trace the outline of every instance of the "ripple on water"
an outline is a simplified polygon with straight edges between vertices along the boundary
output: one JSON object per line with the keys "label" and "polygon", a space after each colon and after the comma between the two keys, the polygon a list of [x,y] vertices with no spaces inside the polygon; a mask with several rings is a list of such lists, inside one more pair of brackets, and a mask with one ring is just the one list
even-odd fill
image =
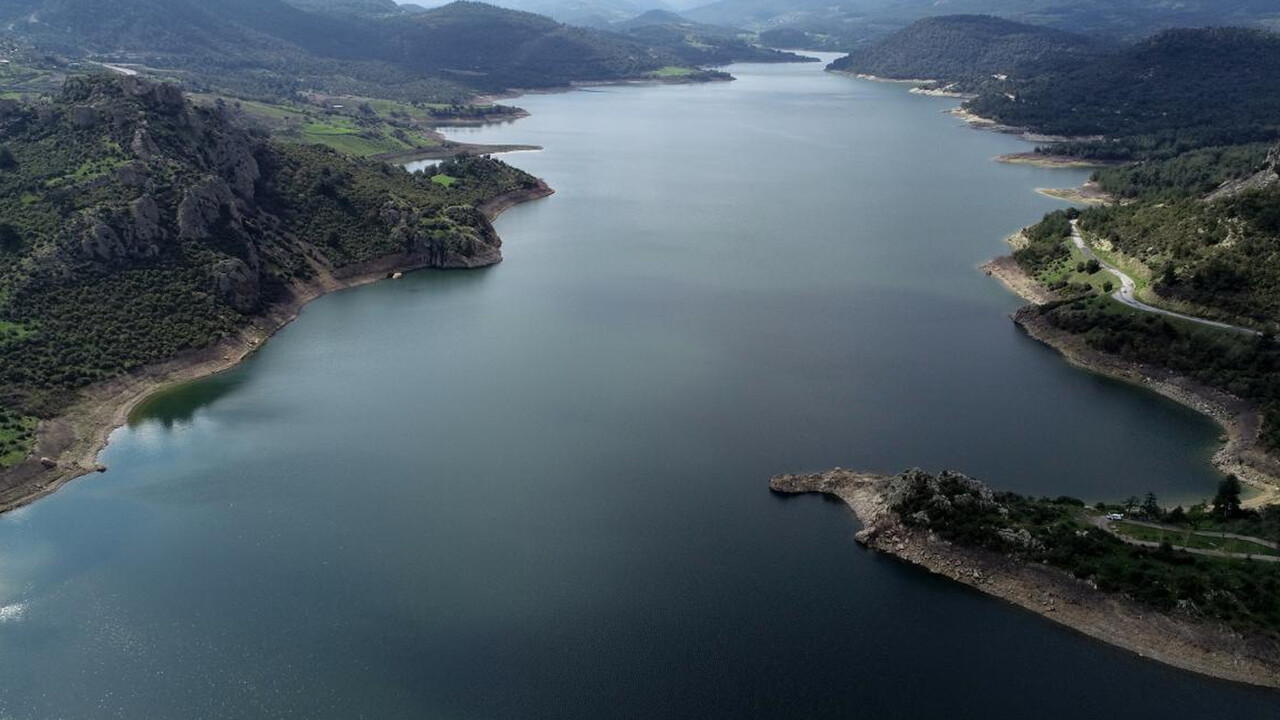
{"label": "ripple on water", "polygon": [[18,622],[22,620],[25,614],[26,606],[24,603],[9,604],[11,605],[0,606],[0,624]]}

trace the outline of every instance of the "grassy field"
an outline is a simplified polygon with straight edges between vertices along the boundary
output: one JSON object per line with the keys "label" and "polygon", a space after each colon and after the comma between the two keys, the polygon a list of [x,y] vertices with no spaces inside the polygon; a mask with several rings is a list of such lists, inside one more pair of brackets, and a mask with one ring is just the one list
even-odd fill
{"label": "grassy field", "polygon": [[696,72],[694,68],[671,66],[667,66],[649,73],[650,76],[667,78],[674,77],[682,77],[691,75]]}
{"label": "grassy field", "polygon": [[452,176],[445,174],[437,174],[432,177],[432,182],[445,187],[450,187],[457,183],[458,179]]}
{"label": "grassy field", "polygon": [[1280,552],[1268,546],[1234,538],[1224,538],[1195,534],[1188,531],[1172,529],[1164,530],[1126,522],[1115,522],[1110,526],[1116,531],[1135,540],[1154,542],[1168,542],[1177,547],[1215,550],[1234,553],[1280,556]]}
{"label": "grassy field", "polygon": [[1106,294],[1119,288],[1120,282],[1117,277],[1103,269],[1091,273],[1077,269],[1080,265],[1088,263],[1083,251],[1068,239],[1062,244],[1070,253],[1067,258],[1038,275],[1037,280],[1047,286],[1053,286],[1061,281],[1073,285],[1088,285],[1095,293]]}
{"label": "grassy field", "polygon": [[[440,143],[414,124],[427,115],[426,111],[407,104],[381,100],[345,99],[323,107],[304,103],[272,103],[221,98],[232,111],[243,115],[248,121],[265,129],[280,141],[324,145],[345,154],[362,157],[408,152],[434,147]],[[194,95],[193,99],[202,104],[215,104],[219,98],[211,95]],[[360,111],[359,103],[366,103],[376,111],[373,115]],[[412,109],[417,115],[392,119],[392,112],[407,114]]]}

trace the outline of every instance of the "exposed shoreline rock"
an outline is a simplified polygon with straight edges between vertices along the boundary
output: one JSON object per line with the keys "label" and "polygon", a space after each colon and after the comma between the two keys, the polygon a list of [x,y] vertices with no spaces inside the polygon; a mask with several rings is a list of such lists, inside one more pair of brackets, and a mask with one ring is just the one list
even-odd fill
{"label": "exposed shoreline rock", "polygon": [[864,527],[855,537],[859,543],[1011,603],[1094,638],[1154,660],[1192,672],[1241,683],[1280,688],[1280,643],[1269,638],[1246,637],[1224,626],[1169,617],[1117,594],[1101,592],[1088,584],[1052,567],[1025,563],[994,552],[956,546],[925,531],[906,526],[890,508],[895,477],[838,469],[809,475],[778,475],[770,480],[770,490],[786,494],[816,492],[832,495],[847,503]]}

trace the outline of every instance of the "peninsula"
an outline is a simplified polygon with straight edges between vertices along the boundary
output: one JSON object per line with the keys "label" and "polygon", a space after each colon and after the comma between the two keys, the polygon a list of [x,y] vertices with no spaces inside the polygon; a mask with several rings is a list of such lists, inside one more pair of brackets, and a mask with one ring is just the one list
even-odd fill
{"label": "peninsula", "polygon": [[1266,595],[1280,582],[1280,564],[1246,559],[1220,559],[1194,555],[1165,543],[1153,549],[1138,546],[1103,528],[1095,519],[1101,511],[1070,498],[1036,500],[1009,493],[999,493],[959,473],[945,472],[935,475],[914,469],[891,477],[836,469],[824,473],[774,476],[769,485],[775,493],[824,493],[841,499],[852,509],[864,528],[855,536],[859,543],[992,595],[1097,639],[1172,666],[1222,679],[1270,687],[1280,687],[1280,644]]}

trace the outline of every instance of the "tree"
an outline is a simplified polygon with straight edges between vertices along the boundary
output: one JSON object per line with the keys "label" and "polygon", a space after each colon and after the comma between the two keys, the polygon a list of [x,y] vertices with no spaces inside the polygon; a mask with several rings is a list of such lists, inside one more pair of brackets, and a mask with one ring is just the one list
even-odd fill
{"label": "tree", "polygon": [[1187,522],[1188,518],[1187,514],[1181,505],[1176,507],[1166,515],[1166,520],[1171,523],[1176,524],[1183,524]]}
{"label": "tree", "polygon": [[8,170],[17,166],[17,160],[10,148],[4,145],[0,145],[0,169]]}
{"label": "tree", "polygon": [[1103,283],[1103,291],[1106,293],[1111,293],[1114,287],[1112,280],[1108,280]]}
{"label": "tree", "polygon": [[4,223],[0,223],[0,251],[15,251],[21,248],[22,242],[21,237],[11,224]]}
{"label": "tree", "polygon": [[1085,271],[1091,275],[1096,273],[1102,268],[1098,260],[1090,258],[1085,265]]}
{"label": "tree", "polygon": [[1124,509],[1127,514],[1132,514],[1139,505],[1140,503],[1138,496],[1130,496],[1123,502]]}
{"label": "tree", "polygon": [[1235,475],[1228,475],[1219,485],[1218,490],[1213,502],[1213,515],[1221,519],[1231,519],[1239,516],[1241,512],[1241,502],[1240,497],[1242,490],[1241,483]]}
{"label": "tree", "polygon": [[1148,492],[1142,505],[1142,514],[1149,519],[1155,520],[1159,520],[1163,514],[1156,497],[1154,493]]}

